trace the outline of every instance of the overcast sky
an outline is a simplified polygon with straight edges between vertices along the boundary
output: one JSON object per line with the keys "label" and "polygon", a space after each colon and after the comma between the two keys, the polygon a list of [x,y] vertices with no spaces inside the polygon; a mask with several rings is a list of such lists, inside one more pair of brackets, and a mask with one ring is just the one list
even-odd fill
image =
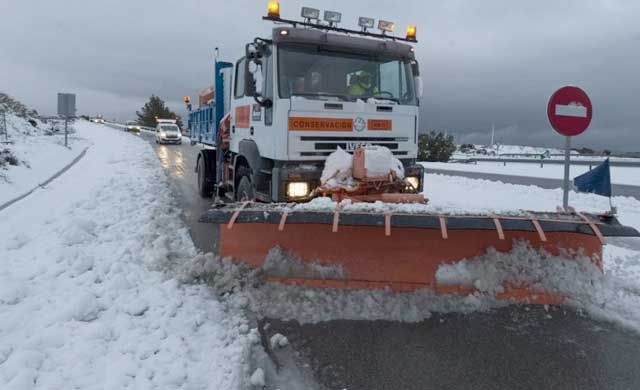
{"label": "overcast sky", "polygon": [[[594,119],[588,133],[575,139],[576,144],[618,150],[640,150],[640,0],[545,0],[527,1],[501,0],[382,1],[362,0],[281,0],[282,17],[297,18],[302,5],[343,12],[343,27],[355,27],[359,15],[396,21],[401,34],[407,24],[414,23],[418,26],[417,54],[425,82],[425,96],[422,102],[421,129],[442,129],[456,135],[458,142],[489,142],[490,127],[495,123],[497,140],[506,143],[560,146],[564,140],[551,130],[546,118],[546,102],[555,89],[566,84],[578,85],[590,94],[594,107]],[[253,0],[0,0],[0,90],[14,96],[43,113],[54,113],[57,91],[77,93],[79,113],[123,120],[132,119],[151,94],[160,95],[176,111],[182,111],[181,96],[194,94],[211,83],[214,47],[220,47],[222,59],[234,61],[242,54],[245,43],[257,36],[268,36],[272,25],[259,19],[266,11],[266,0]]]}

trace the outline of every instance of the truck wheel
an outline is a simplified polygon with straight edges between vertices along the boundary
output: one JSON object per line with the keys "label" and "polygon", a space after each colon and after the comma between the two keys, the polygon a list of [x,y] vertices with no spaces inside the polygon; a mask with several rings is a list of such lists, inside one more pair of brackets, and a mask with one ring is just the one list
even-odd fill
{"label": "truck wheel", "polygon": [[198,192],[202,198],[210,198],[213,194],[213,186],[211,182],[207,178],[211,177],[211,172],[209,172],[208,165],[203,157],[199,157],[197,161],[197,169],[196,167],[197,174]]}
{"label": "truck wheel", "polygon": [[253,185],[250,180],[248,176],[244,176],[240,179],[236,193],[236,201],[251,201],[255,199],[255,191]]}

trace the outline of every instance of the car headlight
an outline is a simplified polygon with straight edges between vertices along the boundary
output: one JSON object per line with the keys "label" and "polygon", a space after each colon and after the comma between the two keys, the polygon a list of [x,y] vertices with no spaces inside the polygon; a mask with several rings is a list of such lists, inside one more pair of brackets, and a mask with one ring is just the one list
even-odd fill
{"label": "car headlight", "polygon": [[165,137],[166,135],[166,133],[165,132],[161,132],[159,133],[161,137]]}
{"label": "car headlight", "polygon": [[306,182],[291,182],[287,184],[287,196],[290,198],[301,198],[307,196],[309,193],[309,184]]}
{"label": "car headlight", "polygon": [[414,189],[418,190],[420,185],[420,181],[418,177],[416,177],[410,176],[405,179]]}

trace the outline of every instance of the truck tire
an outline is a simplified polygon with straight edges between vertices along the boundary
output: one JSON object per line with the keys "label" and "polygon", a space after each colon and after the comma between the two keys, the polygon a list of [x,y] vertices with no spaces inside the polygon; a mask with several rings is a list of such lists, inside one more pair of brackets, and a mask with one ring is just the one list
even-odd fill
{"label": "truck tire", "polygon": [[239,182],[236,192],[236,201],[253,201],[255,198],[255,190],[253,185],[248,176],[242,176]]}
{"label": "truck tire", "polygon": [[211,198],[213,194],[213,184],[211,180],[209,180],[213,172],[211,172],[211,164],[208,164],[205,158],[202,154],[198,156],[196,169],[197,177],[198,191],[199,195],[203,198]]}

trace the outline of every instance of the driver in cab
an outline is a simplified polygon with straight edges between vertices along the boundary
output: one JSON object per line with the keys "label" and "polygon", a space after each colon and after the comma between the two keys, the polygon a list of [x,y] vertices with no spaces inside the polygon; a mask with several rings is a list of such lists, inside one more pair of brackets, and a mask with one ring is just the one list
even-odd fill
{"label": "driver in cab", "polygon": [[348,94],[353,97],[371,97],[377,95],[379,92],[377,87],[373,83],[373,77],[370,72],[363,71],[353,76],[351,84],[347,90]]}

